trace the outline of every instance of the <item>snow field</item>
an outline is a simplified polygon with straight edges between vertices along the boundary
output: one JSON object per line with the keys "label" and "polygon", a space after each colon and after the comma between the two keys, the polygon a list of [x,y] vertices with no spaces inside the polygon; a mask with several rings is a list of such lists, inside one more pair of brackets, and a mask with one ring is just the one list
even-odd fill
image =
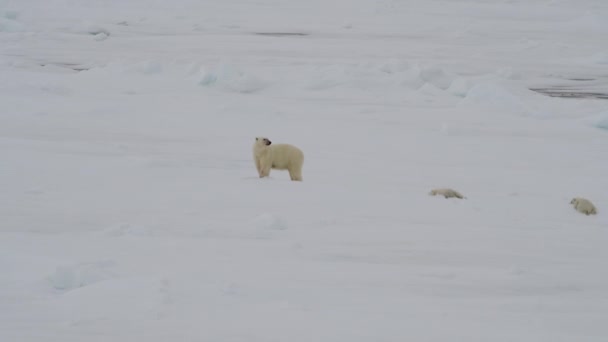
{"label": "snow field", "polygon": [[[0,340],[5,341],[287,341],[605,341],[608,280],[605,269],[608,217],[606,139],[607,102],[597,98],[552,98],[530,89],[607,93],[604,1],[273,1],[81,2],[32,0],[0,4],[0,293]],[[258,179],[250,148],[258,135],[297,145],[305,152],[304,182],[290,182],[287,172],[272,171],[269,179]],[[573,196],[589,197],[600,211],[594,217],[578,214],[569,203]],[[450,186],[468,198],[460,200],[428,196],[429,189]]]}

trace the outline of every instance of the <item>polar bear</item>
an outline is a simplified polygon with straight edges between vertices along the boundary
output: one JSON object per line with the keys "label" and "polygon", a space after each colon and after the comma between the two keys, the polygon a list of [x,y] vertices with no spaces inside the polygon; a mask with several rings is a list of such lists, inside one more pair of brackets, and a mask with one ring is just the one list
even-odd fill
{"label": "polar bear", "polygon": [[575,197],[570,202],[576,210],[586,215],[595,214],[597,214],[597,210],[593,204],[588,200],[584,198],[579,197]]}
{"label": "polar bear", "polygon": [[256,167],[260,178],[268,177],[271,169],[284,170],[288,170],[292,181],[302,181],[302,168],[304,160],[304,153],[298,148],[289,144],[273,144],[267,137],[256,137],[253,147],[253,154]]}
{"label": "polar bear", "polygon": [[452,189],[448,188],[441,188],[437,189],[434,189],[429,192],[429,195],[435,196],[436,195],[441,195],[445,197],[446,199],[448,198],[455,197],[461,199],[465,198],[458,192]]}

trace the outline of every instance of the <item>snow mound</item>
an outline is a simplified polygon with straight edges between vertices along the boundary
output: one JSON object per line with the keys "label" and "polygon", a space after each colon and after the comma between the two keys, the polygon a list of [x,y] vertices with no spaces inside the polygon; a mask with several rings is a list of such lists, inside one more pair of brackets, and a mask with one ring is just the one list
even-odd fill
{"label": "snow mound", "polygon": [[421,68],[416,68],[420,79],[424,82],[432,85],[440,89],[444,90],[448,89],[453,81],[454,77],[443,70],[443,69],[435,67],[425,67]]}
{"label": "snow mound", "polygon": [[145,76],[150,75],[159,75],[165,73],[165,66],[163,62],[154,60],[143,60],[139,61],[126,63],[113,62],[92,66],[81,75],[100,77],[104,78],[117,77],[124,79],[121,84],[124,84],[130,80],[123,76],[127,75],[132,76],[137,75],[141,75]]}
{"label": "snow mound", "polygon": [[604,118],[599,120],[594,126],[597,128],[605,130],[608,130],[608,116],[607,114]]}
{"label": "snow mound", "polygon": [[476,82],[468,78],[456,78],[447,90],[449,93],[455,96],[461,97],[465,98],[469,91],[469,90],[475,86]]}
{"label": "snow mound", "polygon": [[15,21],[16,17],[12,19],[9,15],[7,18],[6,13],[4,17],[0,16],[0,32],[19,32],[24,30],[24,28],[23,24],[16,20]]}
{"label": "snow mound", "polygon": [[102,32],[101,32],[94,35],[93,39],[97,41],[101,41],[106,40],[109,36],[109,34]]}
{"label": "snow mound", "polygon": [[336,87],[343,87],[363,89],[372,89],[378,87],[404,87],[413,90],[417,90],[428,84],[436,88],[443,90],[448,89],[455,77],[441,68],[434,66],[426,66],[412,65],[405,61],[397,61],[393,60],[383,63],[363,63],[352,65],[333,65],[328,67],[318,68],[311,71],[312,79],[306,83],[306,88],[310,90],[323,90]]}
{"label": "snow mound", "polygon": [[110,35],[110,31],[105,28],[101,27],[102,26],[90,25],[92,26],[85,27],[87,28],[83,31],[91,35],[96,35],[103,34],[108,36]]}
{"label": "snow mound", "polygon": [[456,77],[443,69],[435,66],[425,66],[415,65],[403,70],[400,73],[400,85],[417,91],[427,85],[433,86],[430,88],[435,88],[443,90],[447,90],[450,86]]}
{"label": "snow mound", "polygon": [[346,83],[346,73],[345,69],[335,66],[330,67],[326,67],[315,70],[313,79],[306,82],[305,88],[309,90],[323,90],[335,87],[342,84]]}
{"label": "snow mound", "polygon": [[163,67],[162,63],[154,61],[147,60],[145,61],[139,62],[132,65],[126,70],[129,72],[133,72],[148,75],[159,74],[163,72]]}
{"label": "snow mound", "polygon": [[100,35],[109,36],[111,35],[110,30],[102,26],[95,24],[81,23],[83,24],[74,25],[63,29],[67,31],[73,33],[85,35],[90,35],[95,37]]}
{"label": "snow mound", "polygon": [[608,65],[608,53],[599,53],[592,55],[591,60],[592,63],[597,64],[604,65]]}
{"label": "snow mound", "polygon": [[446,91],[452,95],[464,98],[472,88],[479,84],[486,83],[499,83],[506,80],[517,80],[522,78],[520,73],[509,68],[501,68],[491,73],[468,77],[455,77]]}
{"label": "snow mound", "polygon": [[168,283],[161,279],[142,277],[129,277],[112,279],[83,288],[79,288],[55,298],[57,310],[56,316],[71,326],[90,326],[110,321],[117,322],[128,322],[137,318],[141,319],[148,317],[159,318],[163,313],[163,309],[170,301]]}
{"label": "snow mound", "polygon": [[420,75],[420,68],[415,67],[407,70],[401,73],[400,78],[399,84],[403,87],[414,90],[418,90],[424,86],[425,82]]}
{"label": "snow mound", "polygon": [[212,68],[201,68],[199,71],[200,75],[198,84],[204,87],[211,87],[215,86],[225,90],[240,93],[252,93],[264,89],[268,84],[267,82],[249,73],[247,73],[235,66],[224,64],[220,64],[219,66]]}
{"label": "snow mound", "polygon": [[97,261],[95,262],[80,263],[74,265],[57,267],[54,273],[47,278],[54,290],[67,291],[83,287],[109,279],[116,277],[116,275],[112,270],[115,265],[114,261]]}
{"label": "snow mound", "polygon": [[18,19],[20,13],[18,11],[12,10],[6,10],[1,13],[0,18],[4,18],[12,20],[14,20]]}
{"label": "snow mound", "polygon": [[416,91],[420,94],[428,95],[433,96],[440,96],[445,95],[445,91],[441,89],[432,84],[428,83],[425,83]]}
{"label": "snow mound", "polygon": [[500,68],[495,71],[495,72],[488,75],[485,77],[492,79],[492,78],[496,78],[508,80],[519,80],[523,78],[523,75],[518,71],[514,70],[511,68]]}
{"label": "snow mound", "polygon": [[518,96],[506,88],[494,83],[481,83],[474,86],[466,92],[466,96],[460,103],[464,105],[478,105],[497,112],[507,112],[518,115],[523,116],[544,117],[546,114],[537,110],[537,109],[526,103]]}
{"label": "snow mound", "polygon": [[381,64],[376,68],[380,71],[389,74],[396,74],[404,72],[410,69],[411,67],[409,63],[405,61],[395,60],[391,60]]}
{"label": "snow mound", "polygon": [[266,213],[255,218],[253,221],[255,228],[261,230],[285,230],[288,228],[286,223],[284,219],[275,215]]}
{"label": "snow mound", "polygon": [[287,222],[282,218],[276,215],[268,213],[264,213],[256,217],[249,222],[249,228],[244,232],[238,234],[246,238],[259,239],[268,239],[273,238],[276,233],[282,231],[287,230],[288,228]]}

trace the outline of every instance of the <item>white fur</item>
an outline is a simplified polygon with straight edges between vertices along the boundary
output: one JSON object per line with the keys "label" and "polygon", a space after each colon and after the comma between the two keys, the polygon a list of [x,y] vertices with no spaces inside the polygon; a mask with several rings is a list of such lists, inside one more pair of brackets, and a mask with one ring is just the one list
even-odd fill
{"label": "white fur", "polygon": [[452,189],[448,188],[440,188],[438,189],[434,189],[429,192],[429,195],[435,196],[436,195],[441,195],[445,197],[446,198],[450,198],[454,197],[456,198],[463,199],[464,197],[458,192]]}
{"label": "white fur", "polygon": [[256,137],[253,147],[253,154],[256,167],[260,178],[268,177],[271,169],[284,170],[288,170],[292,181],[302,181],[302,168],[304,160],[304,154],[300,149],[292,145],[286,144],[272,144],[268,138],[262,137]]}
{"label": "white fur", "polygon": [[597,210],[593,204],[588,200],[584,198],[578,197],[576,197],[571,200],[570,204],[572,204],[575,209],[580,212],[587,215],[593,214],[597,214]]}

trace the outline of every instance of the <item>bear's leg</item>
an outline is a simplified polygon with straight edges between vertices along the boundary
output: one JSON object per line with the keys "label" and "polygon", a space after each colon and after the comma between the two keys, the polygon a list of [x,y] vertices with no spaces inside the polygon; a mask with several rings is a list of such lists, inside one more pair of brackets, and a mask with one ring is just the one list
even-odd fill
{"label": "bear's leg", "polygon": [[270,172],[271,166],[272,165],[267,165],[269,166],[265,166],[261,167],[260,178],[267,177],[268,177]]}
{"label": "bear's leg", "polygon": [[260,177],[262,176],[262,172],[260,162],[257,158],[255,161],[257,171]]}
{"label": "bear's leg", "polygon": [[292,181],[302,181],[302,177],[301,172],[302,171],[289,169],[288,172],[289,170],[290,177]]}

